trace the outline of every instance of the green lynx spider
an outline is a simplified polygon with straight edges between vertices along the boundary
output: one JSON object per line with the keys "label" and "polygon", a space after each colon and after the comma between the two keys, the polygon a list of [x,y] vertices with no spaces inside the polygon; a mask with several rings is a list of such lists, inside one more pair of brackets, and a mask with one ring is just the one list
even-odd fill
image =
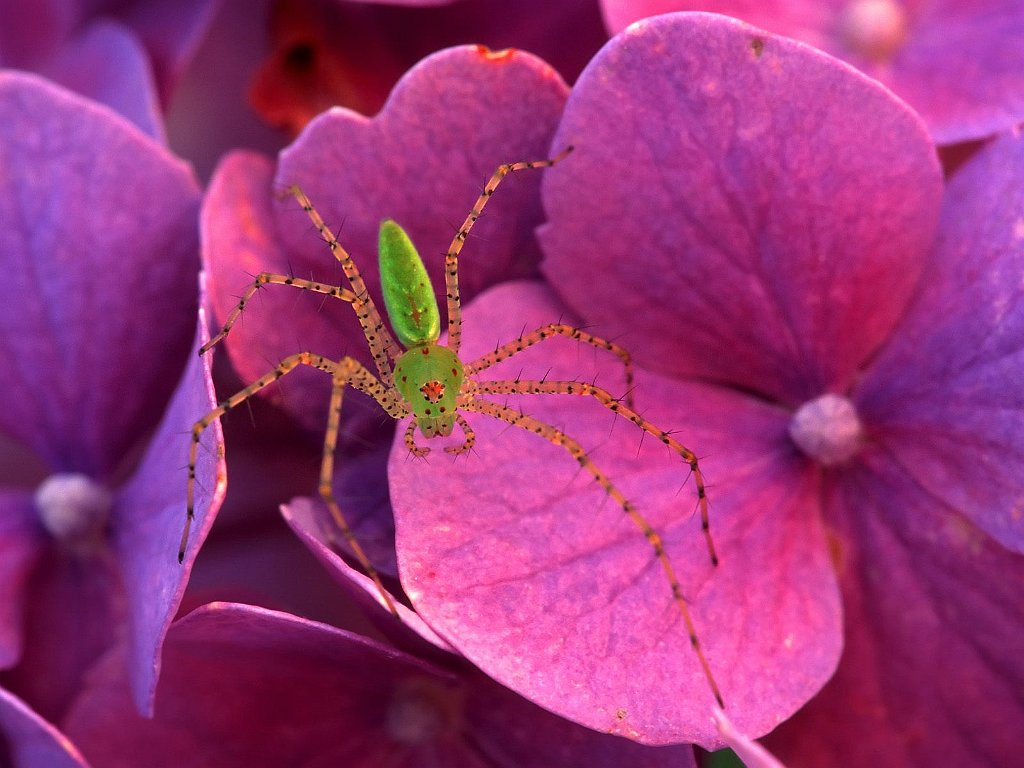
{"label": "green lynx spider", "polygon": [[[398,617],[395,604],[346,521],[332,493],[333,466],[344,390],[348,385],[369,395],[395,420],[413,415],[403,438],[411,454],[422,457],[430,451],[413,440],[417,428],[425,438],[451,435],[457,424],[464,434],[463,444],[444,448],[452,455],[471,451],[476,437],[461,411],[483,414],[531,432],[566,450],[601,486],[647,539],[664,571],[685,624],[690,641],[717,702],[722,705],[721,693],[706,659],[680,584],[659,535],[574,439],[557,428],[513,409],[479,397],[483,395],[565,394],[587,396],[651,434],[682,458],[695,479],[702,528],[713,565],[719,563],[710,532],[704,481],[694,453],[634,410],[632,399],[632,365],[629,353],[617,344],[568,325],[554,322],[520,337],[467,364],[459,359],[462,321],[457,259],[473,226],[503,178],[516,171],[554,166],[573,150],[571,146],[551,159],[503,164],[493,173],[449,246],[445,261],[448,345],[439,344],[440,318],[433,287],[421,260],[405,231],[391,219],[381,222],[379,252],[382,290],[393,334],[388,330],[367,290],[357,266],[298,186],[287,189],[308,215],[344,271],[352,290],[282,274],[260,273],[246,289],[237,305],[229,314],[221,330],[198,351],[201,356],[225,338],[253,295],[267,284],[286,285],[340,299],[353,306],[375,362],[379,378],[351,356],[336,361],[304,351],[284,358],[274,369],[225,400],[192,426],[188,468],[187,515],[178,554],[182,562],[192,522],[197,453],[201,434],[212,422],[299,366],[307,365],[332,375],[332,387],[318,491],[353,555],[376,585],[387,608]],[[479,380],[475,375],[554,335],[567,337],[617,355],[625,369],[627,396],[619,400],[600,387],[579,381],[517,380]]]}

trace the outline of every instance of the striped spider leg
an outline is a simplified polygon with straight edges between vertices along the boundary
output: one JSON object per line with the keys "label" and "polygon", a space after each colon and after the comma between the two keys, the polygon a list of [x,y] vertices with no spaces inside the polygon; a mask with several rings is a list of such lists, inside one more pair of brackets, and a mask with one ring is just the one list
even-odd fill
{"label": "striped spider leg", "polygon": [[[351,357],[335,361],[306,352],[286,357],[274,369],[225,400],[193,426],[190,451],[187,519],[179,554],[182,558],[192,517],[196,451],[200,435],[211,422],[302,364],[331,374],[332,388],[318,490],[360,565],[373,580],[390,610],[397,616],[395,605],[353,534],[332,494],[331,481],[344,389],[349,385],[373,397],[387,414],[397,419],[413,415],[403,437],[412,454],[425,457],[431,449],[416,444],[416,430],[426,439],[450,436],[457,425],[465,437],[461,444],[444,449],[455,454],[468,452],[476,442],[474,432],[460,410],[488,416],[525,430],[565,449],[600,485],[645,536],[664,572],[695,652],[717,702],[723,700],[704,653],[680,585],[658,533],[572,437],[551,425],[479,396],[510,394],[560,394],[588,396],[653,436],[682,458],[695,478],[703,531],[712,563],[718,562],[710,532],[704,481],[694,453],[635,411],[631,395],[633,374],[630,356],[623,347],[577,328],[556,322],[524,335],[465,365],[459,357],[462,323],[457,261],[468,235],[501,181],[511,172],[553,166],[571,153],[571,146],[552,159],[503,164],[491,176],[449,246],[445,259],[445,284],[447,304],[447,344],[439,344],[441,324],[435,292],[422,261],[404,229],[388,218],[380,226],[378,253],[384,301],[393,334],[387,329],[354,263],[303,192],[294,186],[290,190],[342,266],[352,290],[279,275],[261,274],[247,290],[219,333],[202,349],[201,354],[225,338],[252,295],[266,284],[284,284],[338,298],[353,305],[378,371],[377,377]],[[529,347],[556,336],[568,337],[618,356],[625,369],[627,396],[618,400],[597,385],[566,381],[487,381],[474,378],[479,373]]]}

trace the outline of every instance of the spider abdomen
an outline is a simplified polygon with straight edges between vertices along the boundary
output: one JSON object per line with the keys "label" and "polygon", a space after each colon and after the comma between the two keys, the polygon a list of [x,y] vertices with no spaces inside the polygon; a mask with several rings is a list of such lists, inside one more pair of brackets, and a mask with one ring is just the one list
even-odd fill
{"label": "spider abdomen", "polygon": [[390,322],[400,343],[407,348],[436,342],[440,334],[440,320],[438,306],[433,287],[422,260],[406,232],[394,220],[386,219],[381,223],[379,235],[379,258],[382,290],[385,304]]}

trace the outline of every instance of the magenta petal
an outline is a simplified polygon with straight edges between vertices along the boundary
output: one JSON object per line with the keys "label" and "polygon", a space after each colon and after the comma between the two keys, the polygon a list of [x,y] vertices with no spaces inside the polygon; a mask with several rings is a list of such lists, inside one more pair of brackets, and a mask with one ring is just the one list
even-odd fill
{"label": "magenta petal", "polygon": [[614,32],[643,17],[676,11],[707,11],[728,15],[779,34],[806,42],[850,62],[888,87],[921,115],[937,143],[948,144],[986,137],[1008,129],[1024,120],[1024,48],[1018,40],[1024,19],[1024,6],[1017,0],[932,0],[926,3],[897,1],[890,4],[906,13],[904,34],[896,33],[893,51],[878,58],[866,55],[843,33],[849,22],[845,15],[856,3],[849,0],[781,0],[762,2],[750,0],[601,0],[607,27]]}
{"label": "magenta petal", "polygon": [[429,628],[415,612],[409,609],[392,594],[392,599],[401,617],[400,622],[394,620],[389,614],[377,587],[369,577],[353,569],[336,553],[330,538],[337,529],[323,504],[310,498],[297,498],[281,507],[281,514],[293,531],[339,584],[352,594],[384,637],[399,647],[413,651],[422,656],[436,654],[438,649],[450,653],[458,653],[450,645]]}
{"label": "magenta petal", "polygon": [[88,764],[69,740],[52,725],[41,718],[23,702],[12,694],[0,688],[0,731],[6,744],[5,755],[16,768],[88,768]]}
{"label": "magenta petal", "polygon": [[159,690],[155,719],[145,721],[133,712],[118,674],[122,662],[112,653],[93,674],[93,686],[83,694],[67,722],[67,732],[97,766],[127,765],[166,766],[205,763],[223,768],[296,765],[374,768],[385,765],[532,768],[562,766],[664,768],[694,765],[690,748],[651,749],[574,726],[535,707],[470,670],[454,673],[361,636],[284,614],[248,606],[221,603],[204,606],[173,625],[164,652],[168,673]]}
{"label": "magenta petal", "polygon": [[122,24],[102,20],[93,24],[63,46],[44,71],[46,75],[62,85],[115,110],[157,141],[166,142],[155,84],[146,52],[134,34]]}
{"label": "magenta petal", "polygon": [[160,648],[171,621],[178,610],[193,561],[212,524],[226,491],[223,440],[219,423],[208,426],[199,445],[196,481],[195,520],[191,528],[185,564],[179,564],[177,554],[186,511],[185,499],[190,430],[194,422],[212,409],[216,403],[208,355],[200,359],[196,351],[208,338],[205,313],[200,311],[199,326],[188,366],[135,474],[118,493],[115,504],[116,551],[122,568],[130,618],[130,671],[134,698],[139,711],[151,712],[156,681],[160,668]]}
{"label": "magenta petal", "polygon": [[[691,741],[710,746],[722,743],[711,722],[712,698],[651,545],[593,479],[565,451],[532,434],[492,419],[467,415],[478,436],[473,453],[453,459],[436,448],[426,460],[414,460],[397,440],[389,468],[402,584],[426,622],[487,673],[537,703],[577,722],[652,744]],[[569,431],[662,535],[733,719],[745,732],[761,735],[800,707],[831,676],[840,651],[840,605],[824,536],[816,510],[814,477],[795,461],[785,436],[786,414],[744,396],[700,385],[684,385],[639,371],[636,392],[638,410],[705,456],[715,536],[722,562],[713,574],[683,461],[595,403],[569,397],[524,397],[510,404]],[[495,288],[466,309],[463,352],[466,360],[547,321],[574,319],[540,284],[516,283]],[[594,380],[616,392],[622,385],[621,368],[611,356],[562,338],[541,344],[487,372],[495,377]]]}
{"label": "magenta petal", "polygon": [[919,119],[887,91],[842,64],[807,47],[726,18],[705,14],[673,14],[646,20],[612,40],[590,64],[571,94],[554,146],[574,143],[577,152],[544,176],[544,203],[550,221],[540,230],[546,258],[542,268],[558,292],[585,319],[630,348],[642,364],[671,374],[727,382],[795,406],[827,389],[842,389],[883,341],[907,304],[934,233],[942,183],[934,150]]}
{"label": "magenta petal", "polygon": [[45,540],[34,505],[32,493],[28,491],[2,489],[0,493],[0,669],[6,669],[17,663],[21,655],[23,644],[25,593],[26,584],[43,548]]}
{"label": "magenta petal", "polygon": [[18,186],[5,185],[0,196],[0,247],[6,279],[0,282],[0,306],[7,308],[0,320],[0,353],[5,361],[3,387],[10,406],[0,411],[0,429],[34,450],[54,470],[81,471],[107,481],[129,449],[154,425],[179,375],[194,320],[197,237],[195,223],[199,192],[189,168],[114,113],[29,74],[0,73],[0,167]]}
{"label": "magenta petal", "polygon": [[1024,139],[1011,133],[985,148],[953,177],[947,191],[936,249],[922,284],[921,293],[903,325],[866,375],[856,398],[865,420],[915,480],[1009,548],[1024,553],[1023,500],[1020,468],[1024,465],[1024,300],[1020,277],[1024,270],[1024,218]]}
{"label": "magenta petal", "polygon": [[912,476],[880,455],[839,479],[838,492],[830,501],[830,522],[839,530],[843,544],[839,561],[846,619],[846,638],[843,658],[835,678],[805,709],[771,736],[769,746],[793,765],[896,765],[919,768],[941,765],[988,766],[1020,764],[1024,681],[1024,603],[1024,558],[1005,550],[937,496],[918,485]]}

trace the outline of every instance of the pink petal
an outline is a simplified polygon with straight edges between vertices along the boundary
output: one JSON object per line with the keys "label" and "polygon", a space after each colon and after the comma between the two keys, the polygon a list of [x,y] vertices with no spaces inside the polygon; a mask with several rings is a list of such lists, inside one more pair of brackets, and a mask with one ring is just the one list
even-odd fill
{"label": "pink petal", "polygon": [[704,14],[674,14],[646,20],[610,42],[585,70],[572,94],[553,146],[576,145],[576,153],[544,175],[544,201],[549,220],[540,231],[546,258],[542,269],[562,297],[585,319],[630,348],[641,363],[666,373],[728,383],[795,406],[827,389],[843,389],[882,343],[905,308],[933,237],[942,183],[933,148],[919,119],[887,91],[832,59],[799,44],[723,17]]}
{"label": "pink petal", "polygon": [[[566,452],[536,436],[498,421],[468,414],[478,439],[472,454],[452,458],[436,448],[425,460],[415,460],[397,440],[389,470],[402,584],[426,622],[487,673],[533,701],[577,722],[652,744],[692,741],[708,746],[722,743],[709,718],[713,700],[651,545],[593,479]],[[817,517],[814,478],[796,461],[785,434],[786,414],[756,400],[703,385],[685,385],[639,371],[636,390],[638,409],[654,422],[672,428],[706,460],[714,532],[722,563],[713,574],[685,465],[648,434],[640,450],[640,432],[583,397],[524,398],[511,404],[570,432],[659,531],[664,540],[731,716],[748,733],[762,734],[800,707],[830,677],[839,655],[840,609],[824,536]],[[572,315],[537,284],[517,283],[494,288],[467,309],[463,350],[466,360],[547,321],[574,322]],[[621,366],[610,355],[564,339],[546,342],[485,373],[489,377],[597,380],[617,393],[621,388]]]}

